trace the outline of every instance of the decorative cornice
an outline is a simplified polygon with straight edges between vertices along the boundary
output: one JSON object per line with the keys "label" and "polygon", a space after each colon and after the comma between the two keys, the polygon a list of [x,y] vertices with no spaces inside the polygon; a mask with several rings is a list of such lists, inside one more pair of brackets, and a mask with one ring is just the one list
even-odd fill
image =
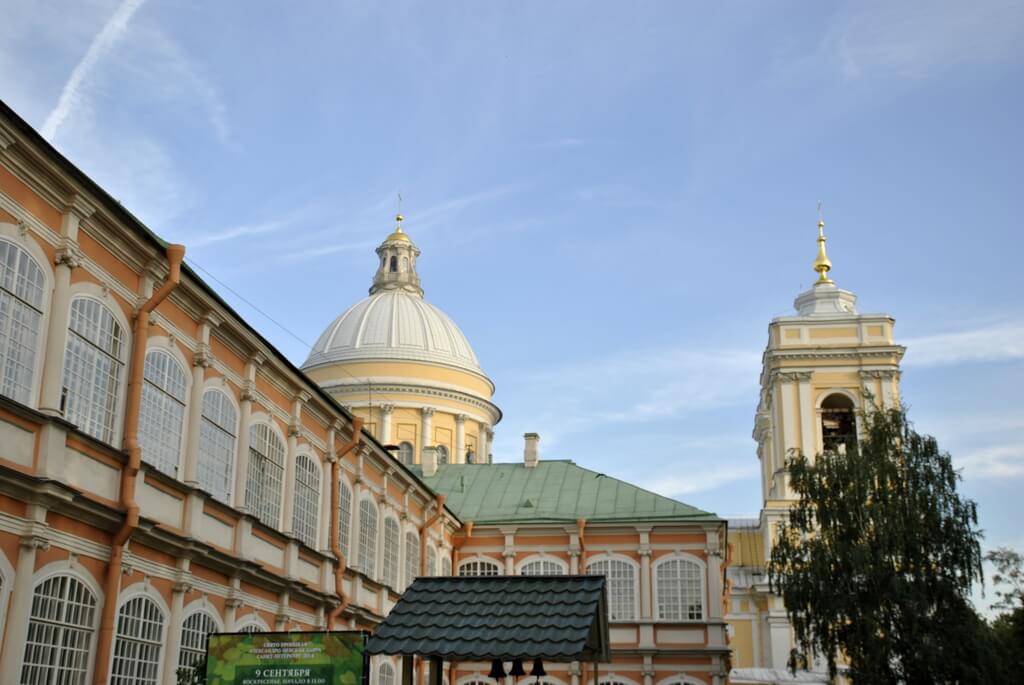
{"label": "decorative cornice", "polygon": [[64,265],[71,269],[77,268],[83,265],[85,261],[84,255],[81,249],[77,243],[68,238],[63,237],[57,249],[54,263],[59,266]]}

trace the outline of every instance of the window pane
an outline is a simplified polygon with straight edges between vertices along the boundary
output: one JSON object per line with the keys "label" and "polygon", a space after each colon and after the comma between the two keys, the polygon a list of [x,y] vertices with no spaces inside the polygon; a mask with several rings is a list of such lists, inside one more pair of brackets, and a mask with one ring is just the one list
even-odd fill
{"label": "window pane", "polygon": [[217,631],[217,625],[215,619],[205,612],[200,611],[190,615],[183,623],[182,627],[181,640],[178,662],[178,668],[193,668],[197,663],[205,660],[206,654],[206,641],[208,635]]}
{"label": "window pane", "polygon": [[201,487],[221,502],[230,503],[233,464],[236,447],[236,437],[237,413],[232,403],[224,392],[217,390],[207,390],[203,396],[201,418],[199,452],[197,466],[197,477]]}
{"label": "window pane", "polygon": [[179,467],[181,439],[186,397],[186,377],[184,371],[168,352],[159,349],[149,351],[145,356],[144,375],[139,424],[139,439],[143,454],[143,459],[168,475],[177,476]]}
{"label": "window pane", "polygon": [[464,563],[459,567],[459,576],[492,576],[499,575],[501,567],[497,562],[482,560],[475,560]]}
{"label": "window pane", "polygon": [[701,620],[703,616],[703,596],[702,569],[698,563],[682,559],[676,559],[660,563],[657,568],[657,584],[658,618],[665,620]]}
{"label": "window pane", "polygon": [[97,617],[95,597],[85,585],[72,576],[52,576],[37,585],[33,593],[25,651],[20,678],[21,685],[34,685],[38,683],[63,683],[67,685],[85,685],[92,637]]}
{"label": "window pane", "polygon": [[607,579],[609,610],[609,621],[635,620],[636,614],[636,595],[633,566],[626,561],[614,559],[603,559],[588,563],[588,573],[596,575],[604,575]]}
{"label": "window pane", "polygon": [[399,526],[393,518],[385,518],[382,578],[383,582],[396,589],[398,588],[398,569],[400,549]]}
{"label": "window pane", "polygon": [[89,298],[77,298],[72,301],[69,332],[65,356],[63,382],[66,393],[65,418],[84,432],[110,444],[113,440],[117,402],[124,365],[121,358],[124,343],[122,330],[109,309],[97,301]]}
{"label": "window pane", "polygon": [[351,490],[343,478],[340,483],[339,491],[340,495],[339,500],[339,545],[344,556],[349,557],[350,553],[349,549],[351,533],[352,501],[352,494]]}
{"label": "window pane", "polygon": [[249,511],[267,525],[275,528],[280,525],[280,513],[281,493],[283,480],[284,444],[267,424],[256,424],[250,427],[250,450],[245,501]]}
{"label": "window pane", "polygon": [[44,283],[43,270],[29,254],[11,242],[0,240],[0,394],[24,403],[29,402],[34,386],[33,376],[41,326]]}
{"label": "window pane", "polygon": [[299,455],[296,460],[295,471],[295,486],[293,514],[293,533],[309,547],[316,548],[317,518],[319,503],[320,477],[318,467],[311,458],[306,455]]}
{"label": "window pane", "polygon": [[135,597],[124,604],[118,612],[117,633],[114,645],[114,658],[111,671],[111,685],[158,685],[160,654],[162,646],[164,618],[162,612],[153,600],[146,597]]}
{"label": "window pane", "polygon": [[376,552],[377,522],[378,516],[376,506],[368,499],[362,499],[360,503],[359,518],[360,531],[359,550],[359,569],[371,578],[375,578],[376,568]]}

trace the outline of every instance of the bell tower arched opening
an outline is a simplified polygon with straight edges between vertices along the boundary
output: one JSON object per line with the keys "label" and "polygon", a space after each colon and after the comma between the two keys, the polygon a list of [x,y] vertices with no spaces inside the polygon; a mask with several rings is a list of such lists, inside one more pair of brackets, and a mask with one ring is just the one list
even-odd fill
{"label": "bell tower arched opening", "polygon": [[822,403],[820,413],[823,451],[837,451],[844,450],[856,445],[857,439],[856,414],[854,403],[847,395],[840,393],[832,393],[826,397]]}

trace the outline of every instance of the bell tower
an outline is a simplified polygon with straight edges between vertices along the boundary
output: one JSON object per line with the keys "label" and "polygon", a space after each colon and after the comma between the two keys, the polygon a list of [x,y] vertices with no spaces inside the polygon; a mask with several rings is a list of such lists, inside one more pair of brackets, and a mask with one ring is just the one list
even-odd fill
{"label": "bell tower", "polygon": [[793,496],[788,487],[784,462],[792,450],[799,450],[812,459],[827,449],[841,450],[857,438],[857,414],[869,401],[887,408],[899,401],[899,363],[906,348],[893,343],[893,318],[886,314],[861,314],[856,307],[856,297],[852,292],[839,288],[829,276],[832,264],[827,255],[823,221],[818,221],[818,252],[812,268],[820,275],[812,287],[795,299],[796,314],[772,319],[760,378],[761,390],[753,434],[761,464],[763,504],[766,510],[787,506]]}
{"label": "bell tower", "polygon": [[409,237],[402,229],[403,216],[399,213],[396,217],[396,229],[375,249],[380,261],[369,293],[372,295],[380,290],[393,289],[401,289],[422,297],[423,293],[416,267],[416,261],[421,251],[414,245]]}

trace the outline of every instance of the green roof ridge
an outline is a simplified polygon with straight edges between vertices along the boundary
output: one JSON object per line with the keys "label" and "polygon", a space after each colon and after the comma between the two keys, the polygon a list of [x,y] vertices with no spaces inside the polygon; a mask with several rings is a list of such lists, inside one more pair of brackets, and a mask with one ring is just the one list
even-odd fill
{"label": "green roof ridge", "polygon": [[502,462],[487,464],[441,464],[434,476],[424,477],[420,465],[412,467],[429,488],[447,497],[447,506],[462,519],[483,523],[514,522],[565,522],[583,518],[593,521],[673,521],[720,520],[717,515],[567,460],[540,460],[536,467],[526,467],[522,462]]}

